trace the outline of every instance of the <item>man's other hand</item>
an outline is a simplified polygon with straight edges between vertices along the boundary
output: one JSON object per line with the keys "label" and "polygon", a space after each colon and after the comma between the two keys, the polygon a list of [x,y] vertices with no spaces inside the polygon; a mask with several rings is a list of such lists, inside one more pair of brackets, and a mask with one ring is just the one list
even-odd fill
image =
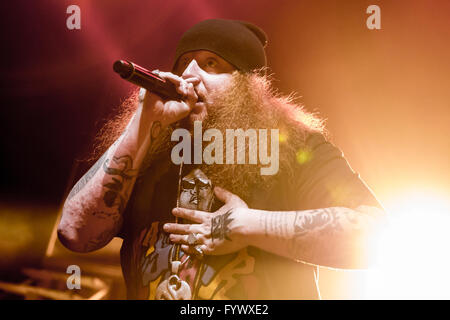
{"label": "man's other hand", "polygon": [[[174,208],[172,212],[175,216],[192,222],[192,224],[168,223],[164,224],[164,231],[170,233],[169,237],[171,241],[182,245],[181,249],[189,254],[198,254],[194,247],[198,246],[205,255],[221,255],[235,252],[247,246],[246,234],[249,211],[247,204],[240,198],[236,195],[222,188],[215,187],[214,192],[218,199],[225,204],[215,212],[209,212],[179,208]],[[192,243],[194,238],[196,243]]]}

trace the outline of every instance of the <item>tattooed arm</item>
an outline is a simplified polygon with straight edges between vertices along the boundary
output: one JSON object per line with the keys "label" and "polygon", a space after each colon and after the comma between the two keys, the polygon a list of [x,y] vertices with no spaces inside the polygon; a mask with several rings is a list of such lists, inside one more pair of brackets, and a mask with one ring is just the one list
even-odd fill
{"label": "tattooed arm", "polygon": [[374,206],[361,205],[353,209],[345,207],[332,207],[313,210],[293,211],[269,211],[249,209],[243,200],[226,190],[216,187],[214,191],[218,199],[226,204],[213,213],[181,208],[176,208],[172,211],[175,216],[192,221],[192,224],[184,224],[168,223],[164,224],[164,230],[169,233],[171,241],[182,244],[182,249],[189,253],[195,254],[193,247],[189,245],[189,233],[195,233],[197,242],[204,254],[213,255],[219,255],[235,252],[248,246],[253,246],[269,252],[295,260],[312,264],[336,268],[353,269],[365,268],[369,265],[370,257],[374,254],[372,247],[385,217],[384,211]]}
{"label": "tattooed arm", "polygon": [[354,209],[343,207],[334,207],[311,210],[288,212],[274,212],[258,210],[252,210],[246,215],[248,220],[246,224],[248,226],[244,233],[247,234],[249,244],[270,252],[296,260],[313,264],[337,268],[353,269],[366,268],[370,260],[369,256],[373,254],[373,250],[379,229],[384,220],[384,211],[375,207],[362,205]]}
{"label": "tattooed arm", "polygon": [[177,85],[177,91],[187,98],[183,101],[163,101],[157,96],[146,92],[142,89],[139,96],[139,102],[137,110],[123,134],[79,181],[75,185],[69,194],[65,202],[60,223],[58,227],[58,236],[61,242],[69,249],[80,252],[87,252],[98,249],[106,245],[119,231],[123,222],[122,215],[133,188],[140,167],[147,153],[153,152],[157,138],[166,127],[188,115],[197,101],[197,97],[191,82],[182,79],[170,73],[161,73],[159,74]]}
{"label": "tattooed arm", "polygon": [[122,214],[129,197],[135,181],[140,164],[146,152],[162,130],[161,122],[156,120],[149,123],[151,135],[139,135],[136,129],[140,114],[139,109],[124,133],[75,185],[69,194],[64,204],[62,216],[58,231],[59,238],[64,245],[73,251],[88,252],[103,247],[115,236],[122,226]]}

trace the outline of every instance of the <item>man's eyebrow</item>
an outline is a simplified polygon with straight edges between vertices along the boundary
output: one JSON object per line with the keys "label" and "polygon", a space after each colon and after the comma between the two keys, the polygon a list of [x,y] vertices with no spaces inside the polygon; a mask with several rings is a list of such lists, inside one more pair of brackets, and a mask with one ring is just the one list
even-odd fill
{"label": "man's eyebrow", "polygon": [[226,61],[223,59],[219,57],[215,56],[209,56],[205,58],[205,60],[209,60],[211,59],[217,62],[218,64],[225,65]]}

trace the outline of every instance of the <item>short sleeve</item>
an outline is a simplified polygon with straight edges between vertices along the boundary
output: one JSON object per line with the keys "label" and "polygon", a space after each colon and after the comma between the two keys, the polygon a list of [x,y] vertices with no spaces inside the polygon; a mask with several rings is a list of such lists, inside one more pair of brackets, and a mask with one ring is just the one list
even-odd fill
{"label": "short sleeve", "polygon": [[296,176],[296,181],[294,189],[294,200],[301,209],[311,209],[342,206],[342,207],[355,208],[361,205],[374,206],[383,209],[381,205],[367,185],[366,185],[357,172],[353,171],[343,154],[341,150],[325,139],[324,135],[315,133],[310,135],[306,141],[305,148],[301,150],[297,154],[297,164],[298,168]]}

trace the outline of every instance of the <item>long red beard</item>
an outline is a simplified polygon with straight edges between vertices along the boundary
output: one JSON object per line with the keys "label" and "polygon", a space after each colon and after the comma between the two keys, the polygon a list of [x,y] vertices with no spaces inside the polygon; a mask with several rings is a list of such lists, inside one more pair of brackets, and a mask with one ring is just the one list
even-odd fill
{"label": "long red beard", "polygon": [[[207,104],[208,115],[202,124],[203,130],[214,128],[220,130],[225,138],[225,129],[270,129],[279,129],[280,138],[279,147],[279,170],[276,176],[262,176],[260,169],[268,165],[255,164],[225,164],[200,165],[200,169],[216,184],[238,195],[245,200],[249,200],[255,185],[260,189],[270,189],[281,174],[285,177],[294,177],[293,173],[296,169],[296,153],[303,148],[308,133],[315,132],[324,133],[323,121],[313,114],[306,111],[303,107],[292,102],[290,98],[277,94],[273,88],[268,77],[255,73],[243,74],[235,71],[230,85],[217,92],[212,93],[208,100],[213,102]],[[93,159],[97,158],[120,136],[136,109],[138,89],[120,106],[121,112],[106,124],[97,137]],[[159,142],[160,150],[168,150],[175,144],[170,139],[170,132],[160,137]],[[149,154],[142,166],[141,171],[145,170],[150,164],[153,157]],[[186,121],[181,121],[181,126],[192,129],[192,124]],[[248,143],[245,150],[248,155]]]}
{"label": "long red beard", "polygon": [[[248,164],[249,146],[246,142],[246,164],[203,164],[199,167],[214,183],[238,195],[245,200],[249,200],[255,187],[261,190],[272,188],[280,176],[287,177],[294,177],[293,172],[297,169],[296,155],[304,146],[307,135],[311,132],[323,132],[323,124],[317,117],[303,110],[303,108],[292,103],[288,98],[277,95],[271,87],[267,78],[256,74],[243,74],[235,72],[230,86],[212,94],[213,104],[208,105],[208,117],[202,122],[203,130],[211,128],[218,129],[224,138],[226,129],[256,129],[266,129],[269,134],[271,129],[278,129],[280,137],[279,146],[279,171],[275,176],[261,174],[261,168],[269,166],[260,164]],[[270,133],[268,139],[268,152],[270,152]],[[235,142],[235,155],[237,146]]]}

